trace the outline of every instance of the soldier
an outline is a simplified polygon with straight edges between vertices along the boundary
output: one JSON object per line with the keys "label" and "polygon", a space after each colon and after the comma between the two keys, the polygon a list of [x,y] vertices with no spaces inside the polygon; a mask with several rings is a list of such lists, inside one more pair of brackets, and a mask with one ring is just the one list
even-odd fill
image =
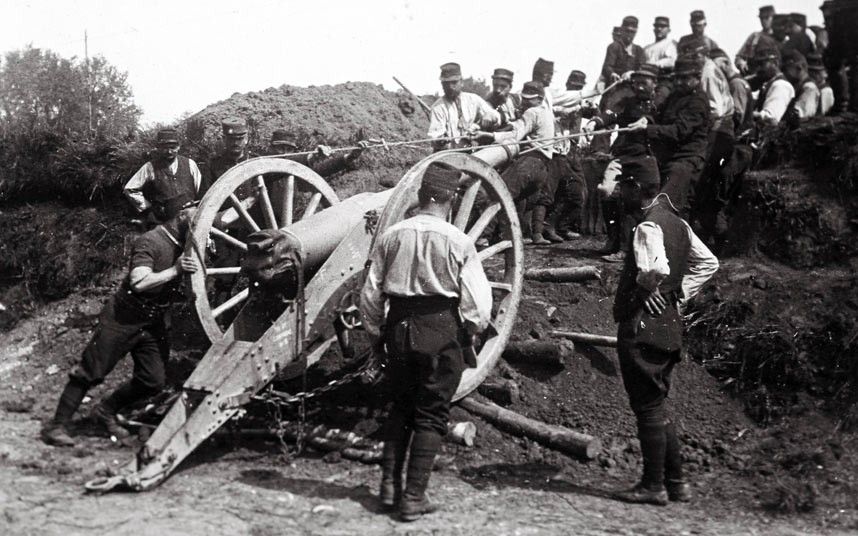
{"label": "soldier", "polygon": [[657,16],[654,21],[653,30],[655,38],[654,42],[644,48],[645,58],[646,63],[656,65],[659,69],[659,76],[671,73],[678,54],[676,41],[668,38],[670,31],[670,22],[668,17],[664,16]]}
{"label": "soldier", "polygon": [[248,139],[247,123],[244,119],[234,117],[225,119],[221,122],[222,132],[222,150],[218,155],[208,161],[204,171],[208,184],[212,184],[228,170],[244,160],[258,156],[247,149]]}
{"label": "soldier", "polygon": [[69,436],[68,425],[89,389],[100,384],[126,354],[130,353],[135,363],[131,380],[123,384],[94,409],[93,414],[112,436],[126,445],[131,439],[131,433],[119,424],[116,415],[122,408],[160,392],[165,386],[165,368],[169,355],[169,335],[165,317],[177,294],[177,283],[182,274],[195,272],[198,268],[197,259],[183,255],[183,245],[194,208],[181,205],[184,198],[180,196],[166,201],[167,208],[174,211],[178,216],[137,237],[132,248],[129,272],[115,294],[104,307],[91,340],[83,352],[80,363],[70,372],[70,378],[62,393],[53,419],[42,428],[41,436],[45,442],[57,446],[74,446],[74,440]]}
{"label": "soldier", "polygon": [[500,124],[499,128],[502,129],[518,118],[518,110],[520,103],[520,97],[516,94],[511,93],[513,78],[513,73],[510,69],[498,68],[494,70],[492,77],[492,90],[485,98],[488,103],[500,114]]}
{"label": "soldier", "polygon": [[759,18],[762,29],[749,35],[736,55],[734,63],[739,72],[744,75],[750,71],[750,62],[754,58],[755,52],[758,47],[771,48],[778,48],[778,43],[773,36],[773,23],[775,15],[775,10],[770,4],[759,8]]}
{"label": "soldier", "polygon": [[[545,245],[550,243],[543,235],[545,221],[547,210],[554,202],[554,196],[557,186],[556,176],[552,174],[551,162],[554,155],[553,142],[543,142],[520,146],[523,154],[514,160],[511,164],[501,175],[513,199],[519,206],[519,212],[523,212],[524,204],[529,198],[533,205],[532,238],[534,245]],[[531,81],[524,84],[521,94],[521,117],[511,124],[512,130],[494,133],[479,131],[475,134],[477,140],[492,143],[550,138],[554,136],[554,117],[550,108],[544,105],[545,90],[541,82]],[[486,228],[486,235],[491,236],[494,230],[494,221]]]}
{"label": "soldier", "polygon": [[500,114],[478,95],[462,91],[462,78],[460,65],[456,63],[447,63],[442,65],[440,78],[444,95],[432,104],[428,137],[438,139],[432,146],[436,151],[447,149],[473,146],[470,135],[481,128],[486,129],[495,128],[500,125]]}
{"label": "soldier", "polygon": [[690,21],[691,33],[684,36],[679,40],[678,47],[681,51],[684,42],[690,39],[701,39],[703,42],[707,53],[711,50],[719,47],[715,41],[705,34],[705,30],[707,26],[705,14],[702,10],[693,10],[690,15]]}
{"label": "soldier", "polygon": [[200,170],[194,161],[178,154],[180,147],[177,130],[171,128],[161,128],[156,135],[156,146],[152,159],[144,164],[125,185],[123,192],[140,215],[149,213],[155,224],[174,218],[177,214],[167,210],[166,200],[180,199],[181,203],[173,206],[173,210],[182,203],[200,199],[206,190]]}
{"label": "soldier", "polygon": [[601,77],[605,84],[609,85],[621,79],[625,73],[633,71],[646,61],[644,51],[641,47],[633,43],[638,27],[638,19],[633,16],[628,16],[623,19],[622,27],[614,29],[614,39],[607,49],[601,72]]}
{"label": "soldier", "polygon": [[780,68],[781,55],[774,49],[758,48],[754,59],[757,69],[757,77],[762,85],[757,99],[753,117],[757,123],[763,126],[777,125],[782,119],[795,95],[795,90],[782,74]]}
{"label": "soldier", "polygon": [[645,138],[657,159],[664,182],[663,191],[667,193],[682,215],[687,213],[694,200],[694,192],[705,162],[710,124],[710,112],[706,96],[699,84],[703,66],[698,59],[680,56],[675,65],[674,77],[675,87],[662,108],[655,116],[653,124],[645,117],[629,125],[632,130],[631,134],[645,133]]}
{"label": "soldier", "polygon": [[813,53],[807,56],[809,74],[816,84],[820,91],[820,95],[817,115],[822,116],[826,116],[834,105],[835,100],[833,91],[827,80],[827,71],[822,59],[822,56],[818,53]]}
{"label": "soldier", "polygon": [[791,13],[786,24],[788,39],[784,44],[781,50],[782,57],[785,57],[795,50],[804,57],[816,50],[815,44],[806,33],[806,16],[801,13]]}
{"label": "soldier", "polygon": [[643,459],[643,473],[641,481],[631,489],[616,494],[617,498],[628,502],[666,505],[668,501],[687,502],[691,499],[690,487],[683,477],[680,444],[671,412],[667,404],[673,367],[681,360],[682,334],[681,304],[694,297],[702,286],[718,270],[718,260],[692,231],[688,224],[680,218],[668,195],[660,193],[657,166],[652,157],[623,161],[623,196],[637,203],[637,224],[618,284],[613,310],[614,318],[618,325],[618,355],[624,386],[637,422],[638,436]]}
{"label": "soldier", "polygon": [[[458,186],[460,171],[435,161],[426,168],[418,194],[419,206],[417,214],[391,227],[380,237],[370,257],[366,280],[361,293],[360,308],[364,327],[372,339],[375,348],[387,348],[387,371],[393,391],[393,406],[385,424],[380,503],[386,509],[399,508],[402,521],[412,521],[437,509],[425,496],[435,458],[447,429],[450,404],[466,366],[476,366],[472,347],[474,339],[486,328],[491,318],[492,298],[491,289],[471,239],[447,221]],[[408,451],[410,455],[403,492],[402,473]],[[385,316],[385,300],[389,308]]]}
{"label": "soldier", "polygon": [[[345,153],[339,153],[333,154],[328,146],[318,145],[315,153],[289,156],[288,159],[297,162],[310,168],[321,176],[326,178],[342,171],[356,169],[356,163],[363,151],[369,144],[365,141],[358,142],[359,148]],[[284,129],[275,129],[271,135],[269,154],[276,155],[299,151],[294,134]]]}
{"label": "soldier", "polygon": [[710,57],[717,67],[720,68],[727,80],[734,105],[733,108],[733,121],[734,131],[741,132],[745,127],[745,123],[746,119],[750,118],[753,104],[752,94],[752,89],[748,81],[744,79],[736,68],[731,64],[727,55],[722,49],[716,49],[710,52]]}
{"label": "soldier", "polygon": [[792,84],[795,91],[795,96],[788,106],[785,119],[789,125],[796,126],[801,119],[817,116],[820,97],[820,91],[808,72],[808,65],[805,57],[796,51],[791,51],[782,59],[783,73],[786,79]]}

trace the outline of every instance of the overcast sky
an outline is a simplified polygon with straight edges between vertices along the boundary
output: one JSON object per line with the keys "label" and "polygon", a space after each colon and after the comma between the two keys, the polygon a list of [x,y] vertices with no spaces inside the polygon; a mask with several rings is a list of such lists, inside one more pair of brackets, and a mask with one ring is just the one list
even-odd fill
{"label": "overcast sky", "polygon": [[620,24],[623,15],[634,14],[642,20],[636,42],[642,46],[652,41],[651,22],[656,15],[670,16],[674,39],[688,33],[689,12],[696,7],[706,10],[708,32],[732,57],[746,36],[758,28],[757,8],[771,2],[779,12],[806,12],[810,24],[822,24],[818,0],[696,0],[599,0],[595,1],[499,0],[488,2],[461,0],[303,0],[178,1],[174,0],[76,0],[64,2],[41,0],[0,0],[0,52],[31,45],[54,50],[64,56],[84,56],[84,30],[88,32],[89,55],[99,54],[128,74],[136,102],[144,111],[144,123],[167,122],[238,92],[261,90],[286,83],[299,86],[333,84],[348,81],[371,81],[395,90],[394,74],[419,94],[439,91],[438,66],[447,61],[461,62],[464,74],[488,79],[494,67],[508,67],[516,72],[515,89],[528,79],[534,60],[540,56],[556,62],[555,84],[562,84],[571,68],[586,71],[589,85],[595,82],[613,26]]}

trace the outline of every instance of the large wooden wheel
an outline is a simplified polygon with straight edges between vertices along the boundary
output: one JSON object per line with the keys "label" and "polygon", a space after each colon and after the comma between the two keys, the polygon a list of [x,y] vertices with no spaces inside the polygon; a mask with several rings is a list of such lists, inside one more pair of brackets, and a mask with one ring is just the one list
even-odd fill
{"label": "large wooden wheel", "polygon": [[[494,302],[491,322],[477,356],[477,367],[465,371],[453,400],[458,400],[473,391],[490,373],[510,337],[521,298],[523,282],[523,245],[520,226],[514,202],[500,176],[492,167],[475,157],[460,153],[437,153],[424,159],[408,171],[395,188],[380,217],[373,244],[387,228],[408,217],[410,210],[417,206],[417,193],[426,167],[433,162],[439,161],[454,166],[463,172],[461,187],[464,191],[455,207],[451,222],[476,242],[492,220],[497,219],[501,232],[501,241],[479,250],[478,254],[492,286]],[[475,213],[477,199],[483,195],[487,198],[486,206],[479,215]]]}
{"label": "large wooden wheel", "polygon": [[247,300],[250,291],[237,280],[240,272],[240,264],[248,245],[242,240],[252,232],[262,229],[284,229],[324,208],[340,202],[338,196],[322,177],[307,167],[295,162],[281,158],[256,158],[236,165],[221,176],[204,196],[192,222],[192,239],[188,243],[189,253],[196,254],[205,268],[191,275],[191,283],[197,315],[206,334],[211,341],[220,340],[228,329],[230,313]]}

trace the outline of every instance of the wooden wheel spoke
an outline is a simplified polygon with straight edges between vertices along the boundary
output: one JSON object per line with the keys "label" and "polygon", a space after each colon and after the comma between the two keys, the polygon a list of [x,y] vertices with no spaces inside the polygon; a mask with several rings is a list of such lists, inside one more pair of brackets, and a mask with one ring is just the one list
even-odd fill
{"label": "wooden wheel spoke", "polygon": [[247,244],[224,232],[212,226],[210,233],[216,237],[221,239],[231,246],[244,251],[247,251],[248,247]]}
{"label": "wooden wheel spoke", "polygon": [[322,194],[317,192],[312,195],[303,213],[301,218],[302,220],[314,214],[318,208],[322,198]]}
{"label": "wooden wheel spoke", "polygon": [[238,213],[240,217],[254,232],[258,232],[260,229],[259,225],[253,219],[240,199],[233,193],[228,196],[234,208]]}
{"label": "wooden wheel spoke", "polygon": [[222,304],[212,310],[212,316],[217,318],[228,310],[237,306],[247,299],[249,295],[249,289],[245,289],[230,298]]}
{"label": "wooden wheel spoke", "polygon": [[206,275],[218,276],[225,275],[236,275],[240,273],[242,267],[236,266],[230,267],[211,267],[206,269]]}
{"label": "wooden wheel spoke", "polygon": [[263,175],[256,176],[257,197],[261,199],[263,216],[269,229],[277,229],[277,223],[272,204],[267,187],[265,184]]}
{"label": "wooden wheel spoke", "polygon": [[286,179],[285,188],[284,186],[281,213],[281,222],[284,228],[293,224],[294,204],[295,182],[295,176],[289,175]]}
{"label": "wooden wheel spoke", "polygon": [[478,252],[478,256],[481,262],[483,262],[487,259],[499,253],[507,250],[512,248],[513,244],[511,240],[503,240],[484,249]]}
{"label": "wooden wheel spoke", "polygon": [[459,229],[464,231],[470,218],[474,205],[477,196],[481,186],[481,180],[475,180],[467,189],[461,199],[457,213],[453,224]]}
{"label": "wooden wheel spoke", "polygon": [[475,241],[479,239],[485,229],[494,217],[500,212],[502,208],[500,203],[494,203],[485,209],[468,233],[467,233],[470,238]]}

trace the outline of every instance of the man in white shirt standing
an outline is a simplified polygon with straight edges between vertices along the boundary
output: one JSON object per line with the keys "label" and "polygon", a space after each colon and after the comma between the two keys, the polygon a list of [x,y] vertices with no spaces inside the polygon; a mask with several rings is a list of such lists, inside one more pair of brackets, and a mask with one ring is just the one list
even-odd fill
{"label": "man in white shirt standing", "polygon": [[161,128],[156,135],[155,150],[151,159],[140,168],[125,185],[123,192],[140,215],[149,213],[156,223],[162,223],[177,216],[183,205],[191,201],[200,199],[205,192],[200,171],[196,163],[192,160],[178,154],[180,146],[177,130],[171,128]]}
{"label": "man in white shirt standing", "polygon": [[[385,424],[380,499],[382,507],[391,510],[398,507],[403,521],[413,521],[438,509],[424,497],[435,458],[447,429],[450,405],[466,366],[476,366],[472,347],[478,334],[487,327],[491,318],[492,292],[473,242],[468,236],[447,221],[461,174],[457,169],[436,162],[429,165],[424,173],[418,194],[419,208],[417,214],[391,227],[379,237],[370,257],[366,280],[361,293],[360,308],[364,326],[377,350],[386,347],[387,361],[386,373],[393,391],[393,406]],[[406,454],[410,451],[404,490],[402,476]]]}
{"label": "man in white shirt standing", "polygon": [[626,198],[638,201],[638,221],[618,284],[613,310],[614,318],[618,323],[617,348],[623,383],[636,419],[643,461],[642,480],[631,489],[617,493],[615,497],[626,502],[666,505],[669,501],[688,502],[691,497],[690,487],[683,477],[681,450],[668,399],[673,368],[681,360],[683,324],[679,310],[682,303],[693,297],[718,269],[718,260],[680,217],[667,194],[659,192],[660,181],[654,157],[644,156],[623,161],[621,187]]}
{"label": "man in white shirt standing", "polygon": [[655,38],[654,42],[644,48],[644,52],[646,59],[646,63],[656,65],[659,69],[659,74],[662,75],[672,71],[678,54],[676,42],[672,39],[667,38],[670,32],[670,22],[668,17],[664,16],[657,16],[654,21],[653,30]]}
{"label": "man in white shirt standing", "polygon": [[458,63],[447,63],[442,65],[440,79],[444,95],[431,106],[430,124],[427,136],[438,140],[432,145],[435,151],[472,146],[471,135],[481,128],[488,129],[500,126],[501,121],[500,114],[489,105],[481,96],[463,91],[461,68]]}

